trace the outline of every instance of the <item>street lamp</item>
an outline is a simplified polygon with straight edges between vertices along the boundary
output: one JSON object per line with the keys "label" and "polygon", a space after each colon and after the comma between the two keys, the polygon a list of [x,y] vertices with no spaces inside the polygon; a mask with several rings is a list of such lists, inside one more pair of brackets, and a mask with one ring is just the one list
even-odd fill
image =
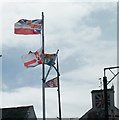
{"label": "street lamp", "polygon": [[[108,103],[107,100],[108,102],[107,93],[107,86],[119,73],[118,71],[116,74],[110,69],[112,69],[119,68],[119,66],[115,66],[117,67],[112,67],[104,68],[104,75],[103,80],[104,92],[104,96],[105,110],[105,120],[108,120]],[[111,80],[107,82],[106,71],[106,70],[110,70],[113,75],[114,75],[111,79]]]}

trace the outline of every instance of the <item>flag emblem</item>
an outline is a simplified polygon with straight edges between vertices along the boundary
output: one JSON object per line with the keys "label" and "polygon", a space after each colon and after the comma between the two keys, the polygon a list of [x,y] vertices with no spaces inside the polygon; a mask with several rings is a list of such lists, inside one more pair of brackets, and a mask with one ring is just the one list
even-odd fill
{"label": "flag emblem", "polygon": [[50,66],[55,64],[55,60],[57,55],[55,54],[44,54],[44,61],[45,59],[44,63]]}
{"label": "flag emblem", "polygon": [[25,67],[29,68],[30,67],[34,67],[40,64],[42,64],[42,55],[41,50],[37,50],[36,52],[31,52],[31,51],[27,54],[22,56],[22,59]]}
{"label": "flag emblem", "polygon": [[14,33],[17,34],[22,34],[26,35],[33,34],[41,34],[42,20],[42,19],[29,20],[25,19],[23,19],[19,20],[16,24],[15,22],[14,29]]}
{"label": "flag emblem", "polygon": [[45,83],[45,88],[51,88],[58,87],[58,78],[56,77],[46,82]]}

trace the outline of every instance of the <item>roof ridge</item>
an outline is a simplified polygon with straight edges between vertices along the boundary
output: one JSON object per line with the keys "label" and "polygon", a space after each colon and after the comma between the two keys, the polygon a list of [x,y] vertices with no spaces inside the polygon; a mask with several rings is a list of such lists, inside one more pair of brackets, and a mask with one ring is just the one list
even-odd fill
{"label": "roof ridge", "polygon": [[15,107],[10,107],[0,108],[1,109],[9,109],[22,108],[26,108],[33,107],[33,105],[27,105],[29,106],[24,105],[26,106],[15,106],[17,107],[13,106]]}

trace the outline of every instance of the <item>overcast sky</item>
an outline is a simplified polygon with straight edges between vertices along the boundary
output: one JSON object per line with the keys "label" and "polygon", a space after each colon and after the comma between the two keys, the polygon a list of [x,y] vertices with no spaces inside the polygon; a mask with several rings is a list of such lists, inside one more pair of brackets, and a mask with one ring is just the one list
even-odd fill
{"label": "overcast sky", "polygon": [[[27,69],[24,67],[21,58],[21,56],[28,53],[30,50],[35,51],[41,47],[41,35],[14,35],[14,23],[21,19],[41,19],[41,13],[44,12],[45,36],[45,53],[55,53],[58,48],[60,50],[59,55],[60,77],[61,97],[62,113],[62,117],[80,117],[92,107],[91,92],[93,90],[99,89],[99,78],[103,77],[103,67],[116,66],[117,64],[117,5],[116,1],[111,2],[107,2],[103,0],[103,2],[78,2],[74,1],[66,2],[39,2],[31,0],[29,2],[24,0],[17,2],[2,2],[1,7],[0,15],[1,15],[0,32],[2,34],[0,42],[3,56],[0,62],[2,67],[1,72],[1,82],[2,88],[0,92],[2,97],[2,103],[1,107],[9,107],[27,105],[32,105],[34,106],[37,117],[42,117],[42,91],[41,86],[42,72],[42,68],[40,65],[36,67]],[[46,89],[46,117],[52,117],[56,118],[58,116],[57,89]],[[52,70],[48,78],[49,80],[56,75],[55,70]],[[113,82],[115,86],[115,94],[117,94],[116,87],[118,86],[115,79],[109,86],[109,89]],[[111,77],[111,73],[107,73],[109,80]],[[48,67],[46,65],[46,70]]]}

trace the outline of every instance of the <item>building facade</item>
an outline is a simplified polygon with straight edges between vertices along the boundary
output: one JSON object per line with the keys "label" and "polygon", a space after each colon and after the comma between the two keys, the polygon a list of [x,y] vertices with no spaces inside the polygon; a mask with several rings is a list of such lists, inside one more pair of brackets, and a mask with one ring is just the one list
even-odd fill
{"label": "building facade", "polygon": [[23,107],[18,107],[4,108],[0,109],[1,112],[2,110],[2,119],[0,120],[37,120],[33,106],[21,106]]}
{"label": "building facade", "polygon": [[[104,120],[104,115],[105,111],[104,110],[104,90],[94,90],[90,93],[92,93],[92,108],[82,116],[79,120]],[[109,120],[119,120],[119,110],[116,106],[115,108],[114,97],[114,86],[112,86],[110,90],[109,88],[107,92],[108,102],[108,116]]]}

